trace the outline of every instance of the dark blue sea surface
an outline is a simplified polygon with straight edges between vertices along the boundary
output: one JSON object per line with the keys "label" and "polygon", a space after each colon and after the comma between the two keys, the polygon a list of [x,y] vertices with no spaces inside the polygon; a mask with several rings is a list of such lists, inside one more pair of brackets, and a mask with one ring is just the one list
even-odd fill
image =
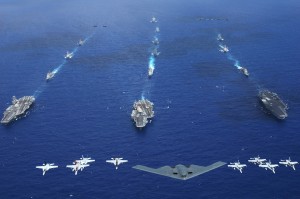
{"label": "dark blue sea surface", "polygon": [[[190,199],[201,198],[300,198],[300,168],[296,166],[296,171],[282,166],[276,169],[276,174],[249,164],[242,174],[225,166],[187,181],[181,181],[132,169],[134,165],[140,164],[156,168],[167,165],[185,164],[208,165],[220,160],[228,163],[239,160],[245,164],[250,157],[259,155],[275,163],[288,157],[300,161],[299,129],[300,109],[300,36],[300,2],[296,0],[279,1],[202,0],[175,1],[171,0],[113,0],[109,1],[87,0],[58,1],[44,0],[1,0],[0,5],[0,53],[0,111],[4,111],[10,104],[12,96],[36,95],[36,101],[26,116],[7,126],[0,125],[0,199],[21,198],[96,198]],[[289,105],[288,118],[282,122],[266,112],[256,96],[262,87],[277,93]],[[130,117],[133,101],[146,97],[154,103],[155,118],[142,130],[136,129]],[[158,35],[160,55],[155,59],[154,77],[147,79],[148,63],[153,45],[151,41],[155,35],[155,26],[161,28]],[[82,155],[90,156],[97,161],[76,176],[66,166]],[[59,165],[58,169],[48,171],[45,176],[35,167],[45,161]],[[129,160],[117,170],[104,160],[119,156]],[[218,33],[222,34],[230,51],[228,55],[220,52],[216,38]],[[238,63],[249,70],[251,76],[247,79],[234,65]],[[52,81],[45,82],[46,73],[53,70],[57,72]],[[69,61],[64,60],[65,51],[74,51],[74,57]],[[86,43],[80,47],[76,46],[79,39],[86,39]],[[155,24],[149,22],[152,16],[157,17],[159,23]],[[219,18],[223,20],[199,20],[205,18]]]}

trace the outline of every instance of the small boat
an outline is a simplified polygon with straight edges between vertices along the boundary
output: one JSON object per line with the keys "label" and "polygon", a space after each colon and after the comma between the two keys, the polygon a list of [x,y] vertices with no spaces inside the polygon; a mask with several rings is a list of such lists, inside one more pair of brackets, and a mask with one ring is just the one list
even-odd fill
{"label": "small boat", "polygon": [[224,41],[224,38],[222,38],[221,34],[218,34],[217,39],[219,41]]}
{"label": "small boat", "polygon": [[81,46],[85,43],[83,39],[82,41],[81,38],[78,43],[79,46]]}
{"label": "small boat", "polygon": [[156,48],[152,51],[152,53],[151,54],[156,57],[161,53],[159,52],[158,52]]}
{"label": "small boat", "polygon": [[151,42],[155,45],[158,45],[159,43],[159,42],[158,38],[156,38]]}
{"label": "small boat", "polygon": [[46,78],[47,81],[53,78],[55,74],[54,72],[48,72]]}
{"label": "small boat", "polygon": [[151,17],[153,18],[149,21],[152,23],[156,23],[157,21],[158,20],[154,17]]}

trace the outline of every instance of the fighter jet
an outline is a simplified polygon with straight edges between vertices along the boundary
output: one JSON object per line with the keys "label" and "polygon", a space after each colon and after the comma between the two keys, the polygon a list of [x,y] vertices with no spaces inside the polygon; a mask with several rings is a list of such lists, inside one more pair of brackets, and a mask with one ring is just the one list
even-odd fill
{"label": "fighter jet", "polygon": [[215,163],[208,166],[201,166],[195,165],[185,166],[181,164],[179,164],[173,167],[169,166],[164,166],[156,169],[140,165],[137,165],[132,168],[136,169],[164,176],[181,180],[187,180],[189,179],[197,176],[215,169],[222,166],[226,164],[227,163],[223,162],[220,161]]}
{"label": "fighter jet", "polygon": [[256,156],[258,157],[250,158],[248,161],[248,162],[253,163],[256,165],[257,163],[259,165],[265,162],[267,160],[265,159],[261,159],[260,156]]}
{"label": "fighter jet", "polygon": [[85,158],[82,154],[82,158],[81,156],[80,160],[75,160],[76,162],[80,162],[82,164],[87,164],[92,162],[96,162],[95,161],[94,159],[91,159],[91,157],[87,157]]}
{"label": "fighter jet", "polygon": [[155,31],[156,33],[160,32],[160,31],[159,27],[156,27]]}
{"label": "fighter jet", "polygon": [[57,168],[59,167],[53,164],[55,163],[43,163],[43,166],[36,166],[36,168],[41,169],[42,169],[43,173],[44,176],[46,172],[47,171],[51,169]]}
{"label": "fighter jet", "polygon": [[123,158],[111,158],[111,160],[106,160],[107,163],[111,163],[115,165],[116,169],[118,169],[118,167],[120,164],[128,162],[128,160],[123,160]]}
{"label": "fighter jet", "polygon": [[81,164],[81,163],[80,161],[77,161],[73,162],[73,165],[68,165],[65,167],[69,168],[73,169],[71,170],[75,172],[75,175],[77,175],[77,173],[80,169],[82,172],[84,168],[89,166],[91,165],[85,164]]}
{"label": "fighter jet", "polygon": [[271,164],[271,161],[267,162],[259,165],[259,167],[264,168],[266,169],[264,170],[270,169],[275,175],[275,167],[278,167],[280,165],[276,164]]}
{"label": "fighter jet", "polygon": [[289,156],[289,159],[285,160],[282,160],[278,163],[283,165],[287,166],[285,167],[289,166],[293,168],[294,171],[295,169],[295,165],[299,163],[296,161],[292,162]]}
{"label": "fighter jet", "polygon": [[227,166],[234,169],[235,170],[236,169],[240,171],[240,173],[242,173],[242,169],[248,165],[244,164],[241,164],[238,160],[238,162],[231,163]]}
{"label": "fighter jet", "polygon": [[229,52],[229,50],[227,46],[226,45],[222,46],[224,45],[219,45],[220,48],[219,51],[225,53]]}
{"label": "fighter jet", "polygon": [[71,52],[70,54],[67,50],[67,52],[64,58],[67,59],[71,59],[73,57],[73,53]]}
{"label": "fighter jet", "polygon": [[154,17],[151,17],[153,18],[149,21],[152,23],[156,23],[157,21],[158,20]]}

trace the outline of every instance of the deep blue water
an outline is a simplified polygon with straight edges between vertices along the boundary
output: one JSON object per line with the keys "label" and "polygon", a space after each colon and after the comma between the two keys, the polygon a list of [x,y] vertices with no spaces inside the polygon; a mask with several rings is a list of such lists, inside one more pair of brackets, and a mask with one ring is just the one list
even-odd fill
{"label": "deep blue water", "polygon": [[[86,1],[14,0],[2,0],[0,4],[0,36],[3,40],[0,44],[0,110],[4,111],[11,102],[11,96],[36,95],[37,99],[27,116],[7,126],[0,126],[0,198],[140,198],[149,199],[164,198],[168,199],[223,198],[300,198],[299,182],[300,176],[298,167],[296,171],[280,166],[275,174],[249,164],[242,175],[225,166],[187,181],[180,181],[135,170],[130,168],[138,163],[155,168],[166,165],[187,164],[208,165],[220,160],[230,162],[239,160],[245,164],[250,157],[259,155],[275,162],[287,157],[300,161],[299,139],[300,99],[299,87],[300,39],[300,2],[295,0],[276,1],[202,0],[172,1],[144,0],[104,1],[90,0]],[[284,121],[279,121],[264,112],[257,98],[258,88],[266,88],[277,93],[289,106],[289,117]],[[155,103],[155,119],[141,131],[136,129],[130,117],[133,102],[143,96]],[[147,79],[147,69],[156,25],[160,27],[160,55],[155,61],[155,70],[152,79]],[[248,79],[239,72],[227,55],[219,52],[216,37],[218,33],[222,34],[232,56],[249,69],[250,75]],[[92,156],[97,161],[76,176],[64,166],[82,155]],[[130,161],[116,171],[112,165],[105,164],[105,160],[115,156],[122,156]],[[45,176],[34,167],[46,161],[60,165],[58,169],[47,172]],[[54,79],[45,84],[46,73],[60,67]],[[199,17],[221,17],[229,20],[209,21],[198,21]],[[74,58],[66,62],[63,57],[66,51],[76,50]],[[76,49],[79,38],[88,38],[86,44]],[[153,15],[159,19],[158,25],[148,22]]]}

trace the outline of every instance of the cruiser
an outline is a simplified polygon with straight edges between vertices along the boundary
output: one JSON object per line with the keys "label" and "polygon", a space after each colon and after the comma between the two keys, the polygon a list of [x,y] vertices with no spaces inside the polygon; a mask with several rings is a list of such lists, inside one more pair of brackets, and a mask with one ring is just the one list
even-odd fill
{"label": "cruiser", "polygon": [[46,81],[47,81],[53,78],[55,74],[54,72],[48,72],[46,77]]}
{"label": "cruiser", "polygon": [[148,119],[153,118],[154,116],[153,106],[154,104],[148,100],[144,100],[143,98],[143,100],[135,101],[134,103],[132,112],[131,117],[134,121],[136,123],[136,127],[141,128],[145,127],[148,122]]}
{"label": "cruiser", "polygon": [[240,67],[239,69],[247,78],[249,75],[249,74],[248,70],[244,67]]}
{"label": "cruiser", "polygon": [[259,98],[266,108],[268,110],[276,117],[281,120],[286,118],[288,115],[286,110],[288,109],[287,104],[284,103],[279,97],[276,93],[271,92],[268,90],[261,90],[258,95]]}
{"label": "cruiser", "polygon": [[25,96],[17,100],[15,96],[13,96],[12,101],[12,105],[9,106],[3,114],[5,114],[4,115],[1,121],[2,124],[7,124],[13,120],[18,119],[16,118],[24,114],[26,110],[28,110],[32,104],[35,100],[36,99],[32,96]]}
{"label": "cruiser", "polygon": [[71,52],[70,54],[67,50],[67,52],[64,58],[67,59],[71,59],[73,57],[73,53]]}
{"label": "cruiser", "polygon": [[148,76],[149,78],[153,75],[154,69],[153,67],[149,67],[148,72]]}

